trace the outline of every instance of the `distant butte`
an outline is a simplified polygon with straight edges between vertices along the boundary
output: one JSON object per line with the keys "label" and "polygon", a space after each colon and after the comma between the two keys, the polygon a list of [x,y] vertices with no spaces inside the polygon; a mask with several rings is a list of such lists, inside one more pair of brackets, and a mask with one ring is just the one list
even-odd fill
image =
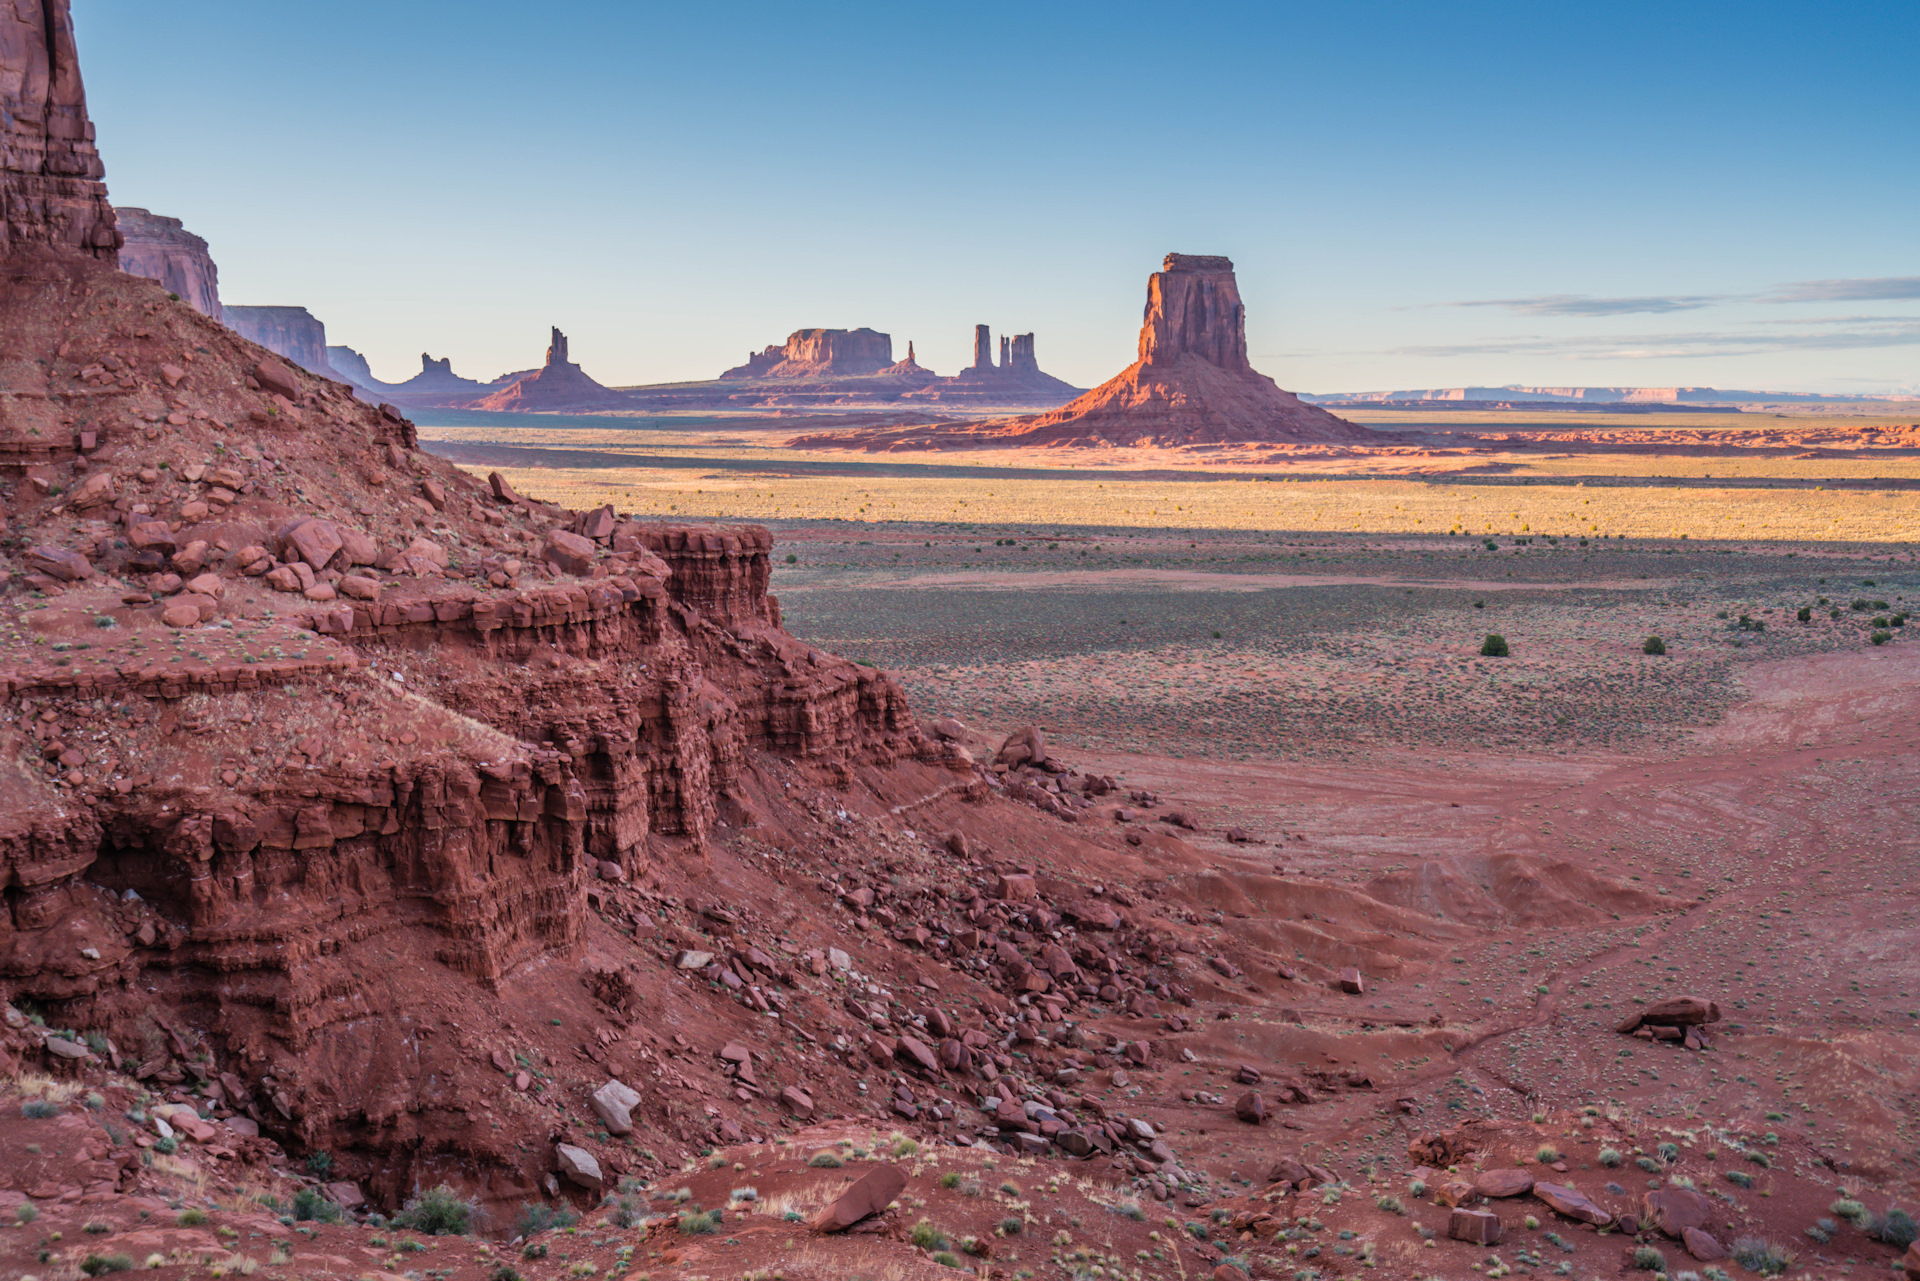
{"label": "distant butte", "polygon": [[[884,432],[798,437],[794,446],[924,449],[994,446],[1123,447],[1251,443],[1288,444],[1372,442],[1375,434],[1286,392],[1249,364],[1245,332],[1245,313],[1231,260],[1224,256],[1167,254],[1162,271],[1150,275],[1137,361],[1120,374],[1058,409],[1038,414],[973,423],[949,423]],[[1003,363],[1019,367],[1025,337],[1016,340]],[[976,369],[984,362],[988,339],[983,326],[977,340]]]}
{"label": "distant butte", "polygon": [[569,359],[568,339],[554,327],[544,366],[473,403],[471,408],[503,412],[553,412],[629,408],[632,404],[631,397],[600,384]]}

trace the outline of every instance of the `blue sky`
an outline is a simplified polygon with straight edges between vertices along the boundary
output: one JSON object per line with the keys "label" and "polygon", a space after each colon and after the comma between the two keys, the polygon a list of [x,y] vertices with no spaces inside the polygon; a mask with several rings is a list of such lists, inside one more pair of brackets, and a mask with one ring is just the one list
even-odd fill
{"label": "blue sky", "polygon": [[536,363],[557,323],[589,372],[612,384],[711,376],[799,326],[873,326],[943,373],[968,362],[973,324],[1036,334],[1042,367],[1088,386],[1131,361],[1146,277],[1166,251],[1230,254],[1238,266],[1256,366],[1307,391],[1472,384],[1703,385],[1844,391],[1920,389],[1920,11],[1908,0],[1844,4],[761,4],[340,0],[323,7],[216,0],[73,0],[89,96],[114,200],[179,217],[212,243],[227,302],[307,305],[387,378],[407,377],[424,349],[479,378]]}

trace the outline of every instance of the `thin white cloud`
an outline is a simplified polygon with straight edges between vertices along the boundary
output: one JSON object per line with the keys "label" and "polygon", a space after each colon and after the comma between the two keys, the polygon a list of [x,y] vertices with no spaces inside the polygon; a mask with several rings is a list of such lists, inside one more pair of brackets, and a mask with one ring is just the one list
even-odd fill
{"label": "thin white cloud", "polygon": [[1920,299],[1920,276],[1839,279],[1801,282],[1779,286],[1775,293],[1766,296],[1761,300],[1772,303],[1789,303],[1827,301],[1875,301]]}
{"label": "thin white cloud", "polygon": [[1524,315],[1593,317],[1638,314],[1661,314],[1702,308],[1724,300],[1727,295],[1677,296],[1655,296],[1611,298],[1582,295],[1544,295],[1522,298],[1462,301],[1438,305],[1454,307],[1493,307]]}
{"label": "thin white cloud", "polygon": [[1804,323],[1793,329],[1763,329],[1744,331],[1549,338],[1534,335],[1491,338],[1464,342],[1401,347],[1386,353],[1399,356],[1446,357],[1533,354],[1580,360],[1629,360],[1720,357],[1816,350],[1848,350],[1920,345],[1920,317],[1867,318],[1837,317]]}

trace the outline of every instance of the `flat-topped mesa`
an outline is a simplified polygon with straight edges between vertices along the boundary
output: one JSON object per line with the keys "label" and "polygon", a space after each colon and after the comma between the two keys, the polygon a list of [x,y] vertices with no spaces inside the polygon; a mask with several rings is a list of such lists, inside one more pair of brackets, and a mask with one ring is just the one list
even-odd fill
{"label": "flat-topped mesa", "polygon": [[852,330],[817,328],[793,331],[783,345],[771,346],[749,356],[747,363],[722,372],[719,379],[784,378],[791,379],[872,374],[888,370],[894,363],[890,335],[866,328]]}
{"label": "flat-topped mesa", "polygon": [[1239,294],[1232,261],[1224,256],[1175,254],[1166,255],[1163,271],[1151,275],[1138,348],[1139,359],[1149,365],[1170,363],[1186,356],[1197,356],[1226,371],[1251,373],[1245,334],[1245,308]]}
{"label": "flat-topped mesa", "polygon": [[220,319],[240,335],[294,362],[310,372],[339,381],[346,381],[330,363],[325,325],[303,306],[223,306]]}
{"label": "flat-topped mesa", "polygon": [[114,265],[122,241],[103,179],[105,169],[94,145],[95,129],[88,116],[68,0],[38,0],[0,7],[0,257],[38,246],[82,254]]}
{"label": "flat-topped mesa", "polygon": [[1035,334],[1030,333],[1022,335],[1014,335],[1011,340],[1010,355],[1005,362],[1008,368],[1016,372],[1025,373],[1038,373],[1039,369],[1035,352]]}
{"label": "flat-topped mesa", "polygon": [[203,314],[220,320],[223,314],[219,297],[217,269],[205,239],[185,229],[181,219],[154,214],[142,208],[121,206],[116,210],[118,226],[124,241],[118,257],[121,270],[156,281]]}

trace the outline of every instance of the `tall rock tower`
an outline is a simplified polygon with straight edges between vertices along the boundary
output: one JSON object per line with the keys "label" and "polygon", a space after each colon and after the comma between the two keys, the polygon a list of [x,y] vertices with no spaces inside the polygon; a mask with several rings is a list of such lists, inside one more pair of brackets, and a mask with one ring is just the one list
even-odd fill
{"label": "tall rock tower", "polygon": [[121,241],[103,180],[104,168],[94,144],[95,131],[87,113],[68,0],[16,0],[0,7],[0,256],[38,246],[84,253],[115,266]]}

